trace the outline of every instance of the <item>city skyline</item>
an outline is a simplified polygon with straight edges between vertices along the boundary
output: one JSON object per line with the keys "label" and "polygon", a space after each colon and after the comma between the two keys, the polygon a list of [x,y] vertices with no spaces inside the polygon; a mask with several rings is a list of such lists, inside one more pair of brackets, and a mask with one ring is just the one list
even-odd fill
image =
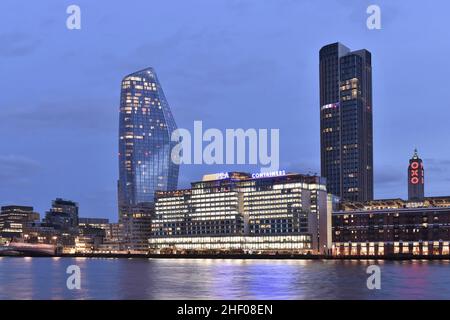
{"label": "city skyline", "polygon": [[[393,4],[395,17],[387,13],[380,36],[364,28],[365,16],[353,22],[343,21],[353,32],[332,31],[330,27],[321,29],[327,36],[319,34],[315,40],[299,32],[310,22],[319,27],[329,17],[324,13],[315,17],[316,21],[298,22],[295,29],[283,23],[270,33],[278,49],[263,52],[263,32],[255,33],[265,20],[256,14],[268,15],[274,3],[259,4],[253,9],[236,10],[236,6],[218,3],[241,27],[249,26],[242,37],[235,35],[230,25],[219,19],[208,32],[202,27],[218,16],[200,16],[192,26],[184,30],[178,25],[159,35],[150,32],[153,24],[145,24],[149,31],[147,46],[139,39],[127,40],[134,50],[119,50],[114,55],[103,50],[91,55],[86,67],[79,66],[88,59],[77,48],[93,42],[101,35],[111,35],[121,27],[112,25],[111,17],[117,9],[113,6],[97,19],[89,19],[79,34],[66,34],[67,30],[53,31],[49,36],[61,39],[58,47],[47,46],[48,41],[6,19],[1,22],[4,37],[16,40],[0,54],[8,63],[4,71],[11,75],[11,81],[5,84],[8,95],[2,98],[6,123],[2,126],[3,150],[0,159],[2,171],[2,205],[21,204],[34,206],[40,214],[45,212],[51,199],[59,197],[78,201],[81,216],[107,217],[115,221],[117,167],[116,146],[118,89],[122,75],[151,65],[157,68],[180,127],[191,128],[194,119],[202,118],[212,127],[276,127],[281,129],[281,167],[290,171],[319,172],[318,95],[317,52],[322,45],[338,40],[354,48],[367,48],[374,54],[374,126],[375,198],[407,197],[405,168],[412,149],[417,146],[427,167],[427,195],[448,195],[447,178],[442,171],[450,158],[444,149],[446,129],[444,121],[435,121],[449,100],[445,90],[411,80],[412,74],[416,72],[430,78],[446,74],[447,67],[439,58],[423,61],[427,47],[433,46],[421,31],[418,9]],[[41,28],[58,25],[52,15],[60,9],[57,4],[34,8],[49,11],[38,19],[33,17],[33,4],[26,9],[22,18]],[[228,166],[185,166],[181,171],[181,188],[204,173],[236,169]],[[315,5],[287,4],[276,14],[286,18],[290,24],[300,11],[305,19]],[[417,19],[419,29],[406,34],[402,39],[408,39],[401,49],[394,40],[399,31],[391,26]],[[43,81],[37,81],[36,75],[28,74],[29,80],[19,89],[14,86],[23,71],[30,67],[30,61]],[[447,44],[433,42],[444,57],[449,49]],[[273,105],[283,105],[283,112],[267,115]],[[80,1],[86,11],[95,10],[98,5]],[[12,1],[1,4],[5,11],[16,10]],[[171,37],[175,38],[175,49],[163,45]],[[51,60],[61,67],[54,70],[42,61]],[[251,46],[246,44],[251,33],[257,34]],[[256,113],[248,105],[258,105],[260,113]],[[428,12],[432,8],[425,4],[420,13]],[[346,16],[345,9],[340,9],[334,14]],[[181,52],[188,54],[183,58],[175,59]],[[272,90],[268,90],[267,79],[271,79]],[[422,107],[428,110],[417,119]],[[218,34],[223,34],[219,42],[213,40]],[[167,13],[168,8],[161,4],[160,10]],[[203,47],[212,40],[212,48]],[[288,138],[299,134],[303,139]],[[183,68],[189,61],[193,67]],[[111,37],[110,45],[118,41]],[[233,55],[242,49],[243,55]],[[119,38],[123,38],[125,33],[118,33]],[[155,51],[155,45],[163,48]],[[68,77],[60,77],[62,71]],[[242,117],[234,117],[239,111]],[[433,120],[433,126],[426,125]]]}

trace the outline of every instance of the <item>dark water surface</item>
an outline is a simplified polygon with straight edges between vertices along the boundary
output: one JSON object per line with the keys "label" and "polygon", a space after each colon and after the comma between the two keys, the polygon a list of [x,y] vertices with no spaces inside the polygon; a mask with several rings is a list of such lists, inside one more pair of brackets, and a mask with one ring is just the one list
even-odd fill
{"label": "dark water surface", "polygon": [[[25,258],[0,257],[0,299],[450,299],[450,261],[379,261],[286,260],[148,259]],[[368,290],[366,283],[369,276],[365,271],[370,264],[377,264],[381,270],[381,290]],[[66,270],[69,265],[78,265],[81,271],[81,290],[69,290],[66,285],[67,277]]]}

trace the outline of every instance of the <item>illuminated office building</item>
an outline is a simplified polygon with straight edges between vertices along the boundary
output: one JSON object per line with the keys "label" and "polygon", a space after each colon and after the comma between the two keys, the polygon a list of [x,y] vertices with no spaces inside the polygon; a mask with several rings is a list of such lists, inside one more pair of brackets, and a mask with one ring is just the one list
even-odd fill
{"label": "illuminated office building", "polygon": [[321,141],[321,175],[327,179],[327,191],[343,199],[351,201],[365,201],[373,199],[373,168],[372,87],[371,54],[368,50],[353,51],[338,42],[324,46],[320,51],[320,119]]}
{"label": "illuminated office building", "polygon": [[192,183],[191,189],[163,192],[156,192],[155,217],[152,222],[152,236],[150,240],[150,248],[160,250],[172,249],[183,250],[199,250],[286,251],[303,253],[310,252],[323,252],[331,247],[331,198],[327,193],[324,178],[315,176],[287,173],[280,171],[272,174],[253,174],[234,172],[210,175],[205,175],[202,181]]}
{"label": "illuminated office building", "polygon": [[164,191],[177,189],[179,165],[171,161],[171,151],[176,143],[171,141],[171,135],[176,129],[176,125],[163,91],[153,68],[148,68],[125,76],[121,85],[119,136],[119,171],[118,192],[119,220],[122,231],[121,239],[125,250],[139,250],[144,242],[146,249],[150,228],[150,222],[153,209],[155,191],[160,190]]}
{"label": "illuminated office building", "polygon": [[119,212],[143,203],[153,203],[155,191],[173,190],[177,188],[179,166],[171,162],[171,150],[175,143],[171,141],[172,132],[177,128],[163,91],[153,68],[148,68],[126,76],[123,80],[121,86],[119,134],[119,173],[118,190]]}
{"label": "illuminated office building", "polygon": [[5,206],[1,207],[0,218],[0,237],[8,239],[23,238],[26,234],[26,229],[34,223],[39,221],[39,213],[34,212],[33,207],[25,206],[20,206],[13,205],[9,206]]}

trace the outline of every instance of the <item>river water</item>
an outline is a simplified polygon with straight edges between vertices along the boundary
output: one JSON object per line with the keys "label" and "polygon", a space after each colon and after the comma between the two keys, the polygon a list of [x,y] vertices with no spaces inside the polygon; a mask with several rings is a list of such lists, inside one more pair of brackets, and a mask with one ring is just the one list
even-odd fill
{"label": "river water", "polygon": [[[292,260],[172,259],[136,259],[66,258],[18,258],[0,257],[0,299],[450,299],[450,261],[384,261],[380,260],[364,261],[350,260],[346,261],[334,260]],[[367,286],[367,267],[371,265],[379,265],[381,289],[369,290]],[[79,266],[81,289],[69,290],[66,283],[68,277],[67,268],[72,265]]]}

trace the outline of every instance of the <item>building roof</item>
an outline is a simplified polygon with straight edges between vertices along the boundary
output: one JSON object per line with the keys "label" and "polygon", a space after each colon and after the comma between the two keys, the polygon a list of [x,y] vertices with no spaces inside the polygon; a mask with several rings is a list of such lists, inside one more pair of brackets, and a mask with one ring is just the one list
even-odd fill
{"label": "building roof", "polygon": [[412,201],[404,200],[399,198],[393,199],[382,199],[363,202],[342,202],[340,206],[340,211],[364,211],[375,210],[398,209],[416,208],[443,207],[450,207],[450,196],[440,196],[438,197],[427,197],[420,201]]}

